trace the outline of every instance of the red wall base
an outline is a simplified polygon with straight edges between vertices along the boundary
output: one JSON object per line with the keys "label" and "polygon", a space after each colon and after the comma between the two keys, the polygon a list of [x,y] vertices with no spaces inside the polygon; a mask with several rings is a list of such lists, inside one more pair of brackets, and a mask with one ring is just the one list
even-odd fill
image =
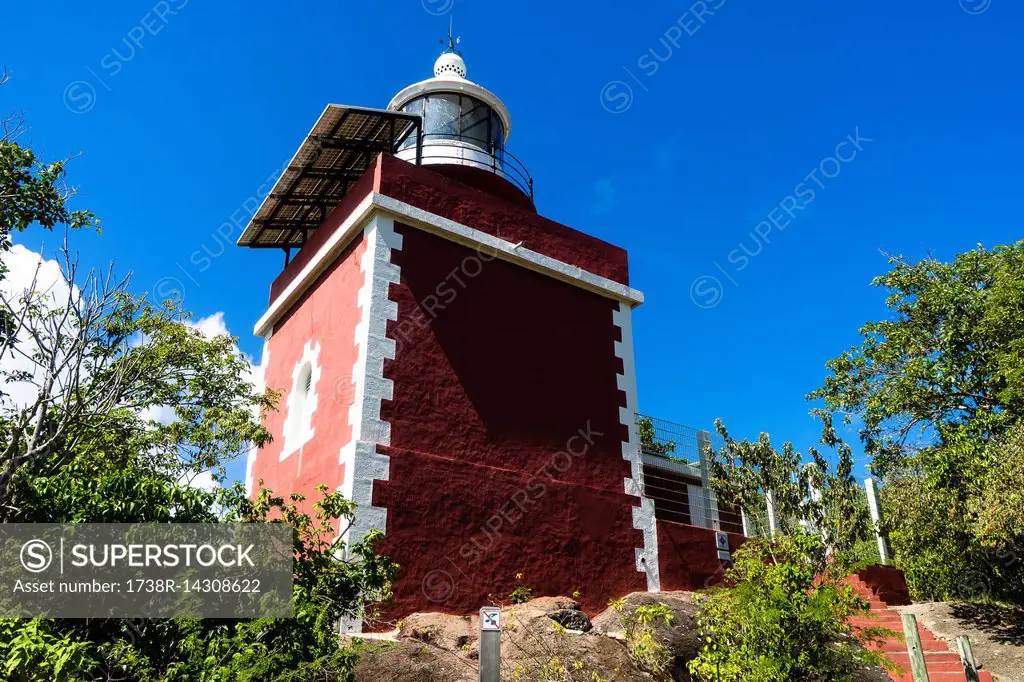
{"label": "red wall base", "polygon": [[582,608],[592,615],[605,609],[609,599],[646,588],[646,578],[636,570],[634,555],[639,533],[632,526],[632,510],[636,497],[553,480],[549,477],[390,447],[379,448],[391,458],[390,480],[376,483],[374,505],[389,508],[388,529],[377,550],[392,557],[402,567],[394,588],[395,597],[384,612],[385,621],[419,611],[436,611],[458,614],[472,613],[495,598],[506,601],[519,582],[532,588],[534,596],[570,595],[579,590]]}
{"label": "red wall base", "polygon": [[[724,577],[724,569],[717,556],[716,537],[714,530],[671,522],[659,519],[657,522],[660,576],[662,591],[686,591],[702,589],[720,584]],[[730,550],[735,552],[744,541],[743,536],[729,533]]]}
{"label": "red wall base", "polygon": [[903,571],[890,566],[880,565],[873,565],[858,572],[857,576],[866,583],[875,596],[890,606],[908,605],[912,603]]}

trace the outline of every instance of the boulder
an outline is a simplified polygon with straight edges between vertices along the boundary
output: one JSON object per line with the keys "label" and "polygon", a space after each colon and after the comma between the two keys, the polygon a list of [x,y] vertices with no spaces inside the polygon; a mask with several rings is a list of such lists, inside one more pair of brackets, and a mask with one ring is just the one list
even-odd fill
{"label": "boulder", "polygon": [[621,612],[610,607],[592,620],[595,633],[618,639],[624,639],[622,619],[624,615],[632,614],[640,605],[661,604],[667,607],[673,612],[675,619],[670,627],[661,622],[654,624],[656,634],[674,653],[676,657],[688,661],[695,657],[700,648],[700,644],[697,633],[696,614],[698,607],[695,592],[667,592],[657,593],[637,592],[626,595]]}
{"label": "boulder", "polygon": [[590,620],[581,610],[575,609],[562,609],[551,612],[548,617],[552,620],[568,630],[583,632],[589,631],[592,627]]}
{"label": "boulder", "polygon": [[[676,617],[671,625],[655,623],[656,637],[668,647],[673,657],[671,680],[690,681],[686,665],[699,651],[696,622],[697,600],[696,594],[684,592],[647,593],[639,592],[624,597],[621,610],[610,608],[590,621],[575,600],[564,597],[543,597],[502,609],[503,627],[501,642],[503,675],[527,682],[542,679],[556,679],[574,682],[591,682],[592,677],[619,682],[658,682],[648,673],[637,669],[630,657],[624,638],[622,617],[647,604],[661,604],[669,608]],[[366,642],[354,678],[358,682],[476,682],[479,668],[478,616],[426,613],[409,616],[401,622],[394,641],[371,640]],[[883,682],[889,678],[883,670],[861,670],[857,682]],[[565,667],[552,677],[552,664]]]}
{"label": "boulder", "polygon": [[476,638],[478,625],[473,617],[434,613],[416,613],[402,620],[399,625],[398,639],[415,640],[430,644],[447,651],[459,651],[468,649]]}

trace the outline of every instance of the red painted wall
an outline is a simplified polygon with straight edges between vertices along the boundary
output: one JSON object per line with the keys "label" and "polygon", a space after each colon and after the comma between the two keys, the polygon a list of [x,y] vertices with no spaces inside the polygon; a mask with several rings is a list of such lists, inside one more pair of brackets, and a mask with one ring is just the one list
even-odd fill
{"label": "red painted wall", "polygon": [[[638,500],[624,493],[624,479],[632,474],[620,451],[626,433],[618,412],[626,400],[615,380],[623,369],[613,350],[621,332],[612,322],[613,301],[408,226],[395,225],[405,244],[392,257],[401,270],[401,283],[391,286],[390,299],[398,303],[398,320],[389,323],[388,336],[397,341],[397,358],[385,363],[385,376],[394,382],[393,399],[384,401],[380,417],[391,424],[391,445],[378,449],[391,457],[389,480],[375,482],[373,505],[387,509],[387,531],[379,548],[402,566],[389,616],[425,610],[465,613],[475,610],[492,595],[504,597],[517,586],[516,574],[539,595],[579,593],[585,611],[602,611],[610,598],[646,588],[646,577],[635,570],[635,551],[643,545],[642,533],[632,527],[632,511]],[[357,238],[274,328],[266,374],[267,385],[282,392],[282,409],[265,421],[276,440],[258,453],[252,475],[282,495],[295,491],[310,495],[319,483],[335,490],[344,478],[339,449],[352,438],[347,415],[353,399],[350,376],[357,352],[354,341],[364,244]],[[381,156],[271,287],[273,301],[369,191],[377,191],[620,282],[628,283],[626,252],[436,172]],[[663,589],[698,589],[719,572],[713,531],[658,521]],[[280,463],[284,411],[294,369],[308,340],[320,342],[318,405],[313,418],[314,440]]]}
{"label": "red painted wall", "polygon": [[382,419],[391,423],[391,446],[380,450],[392,457],[389,480],[376,483],[374,504],[388,509],[388,528],[381,549],[402,565],[392,615],[427,609],[463,613],[485,604],[489,594],[506,595],[514,588],[516,573],[539,594],[569,594],[578,589],[585,609],[600,611],[611,597],[646,588],[644,576],[635,570],[635,548],[642,546],[642,533],[632,528],[632,507],[638,500],[623,493],[630,466],[621,456],[621,441],[627,436],[617,410],[625,401],[615,382],[622,367],[613,350],[620,331],[612,324],[613,301],[514,265],[477,255],[473,250],[407,226],[395,225],[405,242],[392,258],[401,268],[401,284],[391,286],[390,298],[398,303],[398,320],[389,324],[388,336],[399,342],[395,361],[385,362],[385,376],[394,381],[394,399],[382,405]]}
{"label": "red painted wall", "polygon": [[[657,522],[661,586],[663,590],[697,590],[719,584],[724,576],[721,562],[717,559],[717,551],[714,530],[659,519]],[[735,552],[745,539],[742,535],[729,533],[730,549]]]}
{"label": "red painted wall", "polygon": [[[276,323],[269,344],[269,360],[265,376],[266,386],[282,393],[278,411],[269,414],[264,422],[275,440],[258,452],[253,468],[253,482],[263,479],[265,486],[284,496],[298,491],[307,496],[307,508],[311,506],[317,485],[325,484],[332,492],[342,483],[344,471],[339,461],[341,447],[352,438],[347,416],[354,397],[350,377],[357,355],[355,328],[360,316],[357,297],[364,278],[359,266],[366,246],[360,238],[349,245],[286,315]],[[294,366],[301,360],[307,341],[320,343],[319,363],[321,375],[315,387],[318,403],[312,418],[314,438],[280,462],[284,444],[283,431]]]}

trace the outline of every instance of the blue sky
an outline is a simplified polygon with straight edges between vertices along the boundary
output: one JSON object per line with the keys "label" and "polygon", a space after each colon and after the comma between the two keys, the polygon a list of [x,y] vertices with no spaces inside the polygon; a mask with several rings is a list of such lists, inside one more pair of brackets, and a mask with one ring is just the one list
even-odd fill
{"label": "blue sky", "polygon": [[[31,127],[28,139],[50,159],[83,152],[70,166],[80,203],[103,218],[104,234],[77,238],[84,262],[134,271],[137,290],[184,288],[185,304],[200,317],[220,312],[246,352],[259,355],[251,327],[266,306],[269,283],[282,266],[281,253],[236,248],[232,216],[243,225],[248,199],[288,159],[327,102],[383,107],[401,87],[428,76],[451,16],[462,39],[470,77],[500,95],[513,115],[510,149],[533,173],[540,213],[629,249],[633,284],[648,297],[634,319],[641,410],[680,423],[705,427],[720,415],[738,436],[769,432],[802,448],[816,441],[818,430],[803,396],[822,382],[825,361],[854,343],[859,325],[884,313],[882,293],[867,286],[887,265],[882,250],[917,259],[929,253],[944,259],[981,243],[990,246],[1019,239],[1024,107],[1024,6],[1010,0],[912,0],[896,3],[824,3],[819,0],[670,2],[407,0],[383,2],[221,3],[169,0],[163,3],[18,3],[4,10],[8,25],[0,58],[14,76],[0,92],[0,110],[23,110]],[[20,240],[32,249],[57,241],[34,231]]]}

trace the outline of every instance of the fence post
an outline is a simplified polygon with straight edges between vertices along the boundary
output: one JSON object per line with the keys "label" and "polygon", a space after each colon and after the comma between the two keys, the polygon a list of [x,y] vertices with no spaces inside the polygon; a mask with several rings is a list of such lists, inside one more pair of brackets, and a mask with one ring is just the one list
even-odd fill
{"label": "fence post", "polygon": [[709,431],[698,430],[697,435],[702,483],[706,505],[706,516],[710,529],[721,530],[720,517],[717,502],[717,497],[711,485],[709,454],[711,440]]}
{"label": "fence post", "polygon": [[963,635],[956,638],[957,646],[967,682],[979,682],[980,678],[971,647],[968,636]]}
{"label": "fence post", "polygon": [[903,614],[901,619],[910,660],[913,682],[929,682],[929,676],[927,670],[916,617],[912,614]]}
{"label": "fence post", "polygon": [[775,510],[772,492],[769,490],[765,492],[768,523],[769,537],[774,538],[777,532],[777,528],[775,516]]}
{"label": "fence post", "polygon": [[866,492],[870,515],[874,526],[880,557],[883,564],[889,564],[891,560],[890,551],[888,540],[882,532],[881,524],[882,516],[876,488],[875,479],[869,478],[864,481]]}
{"label": "fence post", "polygon": [[[820,528],[810,521],[807,521],[807,527],[815,536],[820,536],[825,545],[825,555],[829,556],[833,555],[833,546],[828,540],[828,528],[827,524]],[[809,483],[810,490],[811,502],[815,504],[821,501],[821,492],[818,488],[814,487],[814,483]]]}

